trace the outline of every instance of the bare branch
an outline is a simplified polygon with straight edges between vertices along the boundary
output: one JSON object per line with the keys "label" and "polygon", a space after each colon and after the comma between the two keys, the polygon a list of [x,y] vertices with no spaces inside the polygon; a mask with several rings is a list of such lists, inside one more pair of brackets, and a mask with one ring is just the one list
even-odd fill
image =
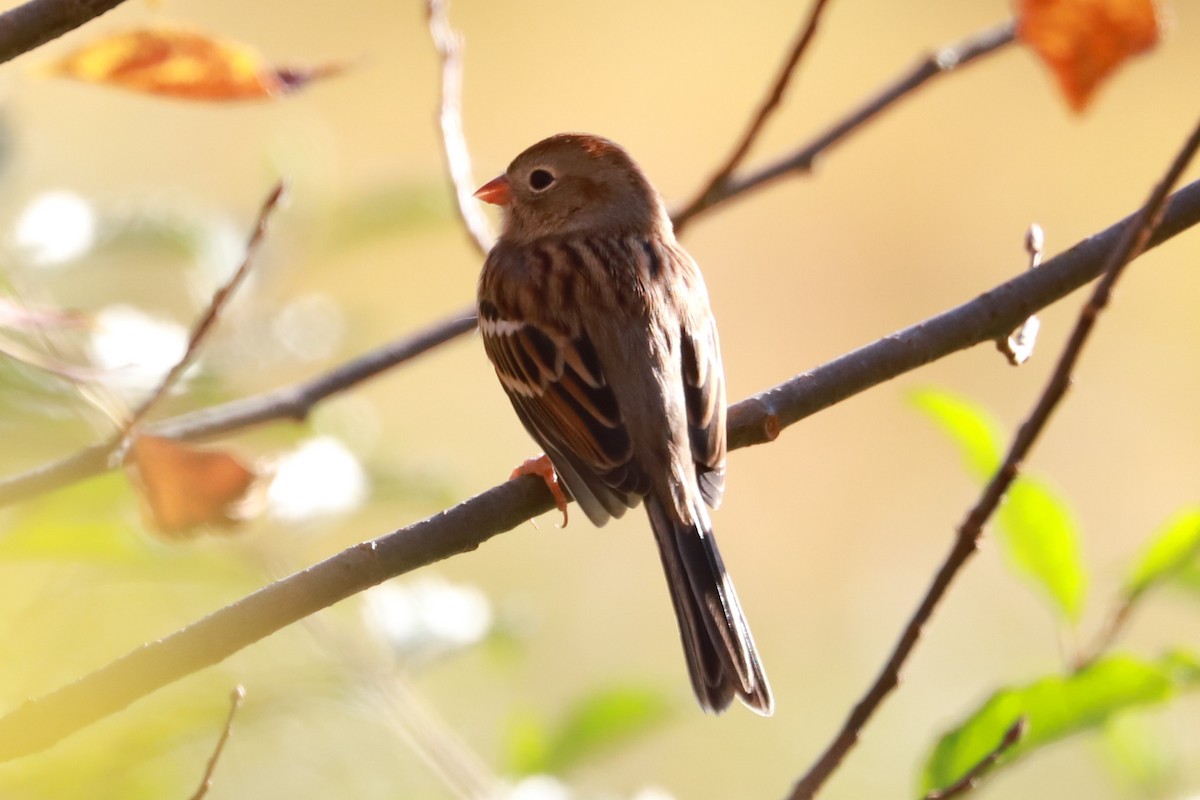
{"label": "bare branch", "polygon": [[986,772],[990,770],[1001,757],[1024,737],[1027,727],[1027,718],[1022,715],[1008,728],[998,744],[958,780],[946,788],[929,792],[924,800],[948,800],[948,798],[956,797],[974,790]]}
{"label": "bare branch", "polygon": [[0,63],[6,62],[67,33],[121,4],[124,0],[30,0],[24,4],[0,14]]}
{"label": "bare branch", "polygon": [[212,786],[215,769],[226,744],[232,734],[233,723],[237,712],[245,696],[245,688],[239,684],[230,694],[230,706],[222,732],[207,763],[204,775],[198,789],[192,796],[191,800],[203,800]]}
{"label": "bare branch", "polygon": [[[74,683],[23,704],[0,719],[0,762],[35,752],[167,684],[216,663],[269,634],[382,581],[479,546],[492,537],[554,507],[553,500],[542,479],[526,477],[493,488],[446,511],[382,537],[349,548],[323,562],[274,583],[165,638],[147,644]],[[732,449],[774,440],[782,429],[849,396],[937,358],[978,343],[989,342],[1035,311],[1097,276],[1117,241],[1134,225],[1128,218],[1032,270],[957,308],[892,335],[730,407],[729,440]],[[1149,245],[1157,244],[1200,220],[1200,181],[1175,195]],[[904,652],[887,674],[894,682],[899,663],[912,647],[920,628],[956,570],[944,567],[930,591],[929,607],[901,643]],[[209,419],[212,431],[229,422],[223,413]],[[865,708],[867,717],[890,687]],[[968,550],[974,550],[974,538],[960,537]],[[200,435],[203,425],[185,429],[189,435]]]}
{"label": "bare branch", "polygon": [[[1108,303],[1113,286],[1127,264],[1148,248],[1167,206],[1169,193],[1200,146],[1200,126],[1199,122],[1162,179],[1141,208],[1102,252],[1102,276],[1080,314],[1048,384],[1028,417],[1018,430],[1003,461],[977,502],[960,525],[954,544],[877,678],[852,711],[831,743],[793,789],[791,800],[812,798],[860,737],[862,728],[885,698],[898,685],[900,670],[919,639],[922,631],[953,579],[977,548],[985,525],[1018,475],[1020,468],[1071,383],[1071,375],[1098,316]],[[1041,269],[1026,274],[1038,275]]]}
{"label": "bare branch", "polygon": [[929,55],[910,71],[807,145],[776,162],[742,177],[732,176],[725,181],[720,189],[707,193],[703,202],[695,202],[673,215],[676,230],[682,230],[696,215],[793,172],[810,170],[817,157],[927,82],[1001,49],[1014,40],[1014,28],[1010,21],[953,45],[941,49]]}
{"label": "bare branch", "polygon": [[461,60],[462,39],[450,26],[446,0],[428,0],[426,6],[429,31],[441,61],[441,96],[439,114],[444,156],[455,194],[458,213],[473,243],[481,254],[486,254],[491,248],[494,238],[480,204],[474,197],[475,183],[472,176],[471,161],[462,125],[461,104],[462,65]]}
{"label": "bare branch", "polygon": [[697,195],[678,215],[681,221],[677,226],[682,227],[683,222],[695,215],[695,209],[707,203],[710,196],[723,190],[733,172],[742,162],[770,116],[781,103],[787,87],[800,59],[813,39],[828,0],[816,0],[786,60],[762,104],[732,152]]}

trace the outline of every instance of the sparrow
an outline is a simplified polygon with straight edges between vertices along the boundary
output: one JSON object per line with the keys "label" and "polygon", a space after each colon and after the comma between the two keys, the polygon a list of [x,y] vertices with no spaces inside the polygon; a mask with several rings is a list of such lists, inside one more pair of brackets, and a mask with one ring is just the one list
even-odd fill
{"label": "sparrow", "polygon": [[593,524],[600,526],[643,502],[660,552],[695,696],[705,712],[722,713],[735,697],[762,716],[772,715],[774,702],[754,641],[714,538],[709,512],[723,497],[726,456],[726,390],[716,327],[699,267],[678,242],[661,197],[632,158],[614,142],[589,134],[563,133],[538,142],[517,156],[503,174],[477,189],[476,198],[502,207],[502,230],[483,267],[478,286],[478,325],[487,356],[524,427],[544,450],[559,478]]}

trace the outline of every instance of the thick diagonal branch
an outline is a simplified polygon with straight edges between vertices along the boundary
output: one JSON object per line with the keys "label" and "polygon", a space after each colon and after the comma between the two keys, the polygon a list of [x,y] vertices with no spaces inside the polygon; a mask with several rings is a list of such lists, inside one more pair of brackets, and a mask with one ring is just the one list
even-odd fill
{"label": "thick diagonal branch", "polygon": [[121,4],[125,0],[31,0],[0,15],[0,63],[6,62],[48,42],[84,24]]}

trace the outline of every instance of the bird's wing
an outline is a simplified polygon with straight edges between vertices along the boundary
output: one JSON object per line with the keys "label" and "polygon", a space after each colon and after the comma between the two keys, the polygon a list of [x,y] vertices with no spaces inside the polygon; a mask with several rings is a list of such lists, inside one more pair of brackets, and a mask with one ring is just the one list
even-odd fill
{"label": "bird's wing", "polygon": [[[707,295],[702,289],[687,293],[690,307],[681,309],[681,362],[690,441],[698,482],[705,501],[712,508],[719,507],[723,494],[727,448],[726,429],[726,394],[724,374],[715,322],[708,305]],[[690,263],[695,280],[699,280],[699,274],[689,256],[683,252],[677,256]]]}
{"label": "bird's wing", "polygon": [[649,488],[649,479],[633,458],[632,443],[614,393],[602,371],[599,357],[585,331],[573,336],[546,323],[506,318],[494,303],[485,300],[480,303],[480,329],[486,351],[511,402],[527,430],[544,447],[570,491],[589,518],[598,525],[636,505]]}

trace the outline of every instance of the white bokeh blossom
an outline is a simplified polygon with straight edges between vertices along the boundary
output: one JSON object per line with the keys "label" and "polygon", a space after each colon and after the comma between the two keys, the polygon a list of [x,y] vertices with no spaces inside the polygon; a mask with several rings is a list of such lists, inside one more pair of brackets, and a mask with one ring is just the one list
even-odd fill
{"label": "white bokeh blossom", "polygon": [[271,326],[274,337],[281,344],[297,359],[307,362],[321,361],[333,357],[338,352],[344,338],[345,324],[344,314],[340,306],[325,293],[309,293],[294,299],[275,316]]}
{"label": "white bokeh blossom", "polygon": [[569,786],[556,777],[542,774],[536,774],[524,778],[511,787],[504,800],[572,800],[574,795]]}
{"label": "white bokeh blossom", "polygon": [[425,576],[407,581],[392,581],[373,588],[364,593],[363,613],[368,627],[382,637],[395,652],[409,662],[426,661],[481,641],[491,631],[493,616],[491,605],[484,593],[475,586],[453,583],[436,576]]}
{"label": "white bokeh blossom", "polygon": [[640,789],[631,796],[630,800],[675,800],[674,796],[663,788],[655,786],[648,786]]}
{"label": "white bokeh blossom", "polygon": [[49,267],[56,266],[75,260],[92,248],[96,238],[96,216],[90,203],[78,194],[65,190],[55,190],[40,193],[22,211],[15,224],[13,234],[16,246],[26,253],[34,265]]}
{"label": "white bokeh blossom", "polygon": [[285,522],[297,522],[316,517],[348,513],[360,507],[367,498],[367,476],[357,457],[339,440],[330,436],[319,436],[308,439],[278,460],[267,494],[266,507],[269,516]]}
{"label": "white bokeh blossom", "polygon": [[188,335],[184,327],[173,321],[153,316],[137,308],[122,304],[105,307],[96,314],[88,348],[92,362],[106,374],[106,382],[115,390],[123,394],[133,394],[150,390],[157,385],[170,369],[180,361],[187,349]]}

